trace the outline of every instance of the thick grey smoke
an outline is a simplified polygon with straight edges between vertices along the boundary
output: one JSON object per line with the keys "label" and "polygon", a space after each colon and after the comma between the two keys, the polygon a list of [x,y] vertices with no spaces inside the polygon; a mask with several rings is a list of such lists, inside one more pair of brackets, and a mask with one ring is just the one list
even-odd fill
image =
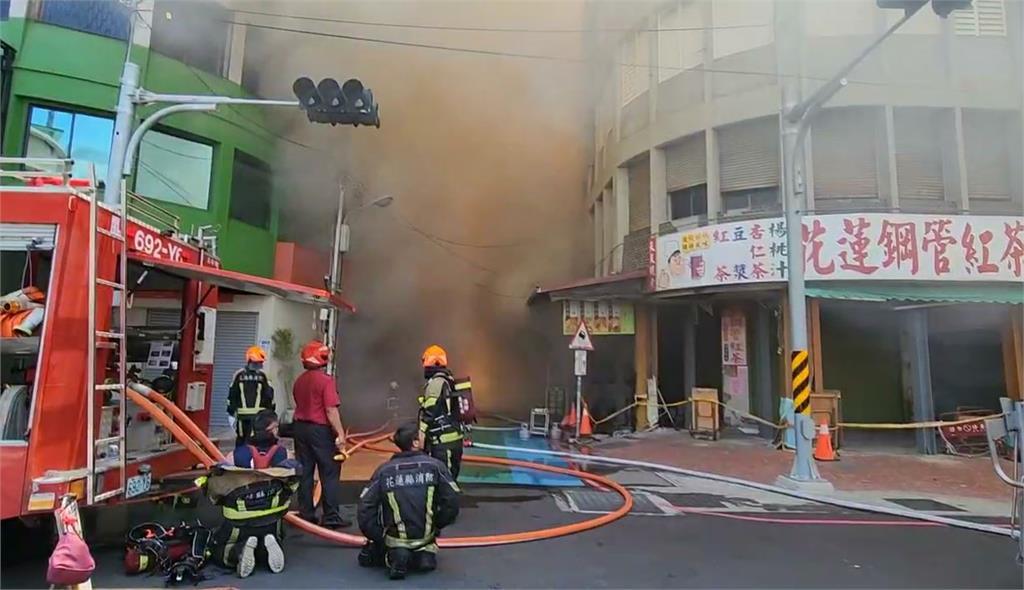
{"label": "thick grey smoke", "polygon": [[[548,361],[548,341],[560,327],[534,324],[525,302],[535,284],[588,274],[589,236],[584,194],[589,145],[585,66],[578,63],[540,61],[391,46],[261,30],[264,95],[288,96],[295,77],[358,77],[373,90],[382,108],[382,129],[312,126],[298,114],[281,131],[321,152],[289,146],[283,168],[296,178],[286,208],[285,237],[328,250],[337,196],[336,178],[347,178],[352,242],[344,273],[345,294],[361,308],[342,322],[340,375],[348,420],[370,425],[382,419],[389,381],[397,381],[407,414],[420,384],[419,354],[430,343],[445,345],[456,373],[471,374],[479,404],[489,410],[521,414],[543,401]],[[239,7],[261,11],[378,22],[506,28],[582,28],[582,2],[457,2],[311,2],[245,3]],[[506,33],[395,29],[250,16],[255,23],[438,45],[579,58],[584,50],[582,34]],[[353,208],[385,193],[396,197],[389,209]]]}

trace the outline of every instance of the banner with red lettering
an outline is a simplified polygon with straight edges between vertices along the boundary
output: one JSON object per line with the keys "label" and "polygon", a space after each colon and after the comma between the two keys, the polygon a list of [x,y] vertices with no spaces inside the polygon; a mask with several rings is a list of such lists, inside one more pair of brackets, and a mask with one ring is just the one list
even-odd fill
{"label": "banner with red lettering", "polygon": [[[1024,217],[864,213],[804,217],[803,225],[806,279],[811,280],[933,280],[1022,282],[1022,265],[1024,261]],[[687,288],[765,282],[781,282],[787,279],[787,237],[785,221],[782,217],[720,224],[657,237],[655,286],[658,291]]]}

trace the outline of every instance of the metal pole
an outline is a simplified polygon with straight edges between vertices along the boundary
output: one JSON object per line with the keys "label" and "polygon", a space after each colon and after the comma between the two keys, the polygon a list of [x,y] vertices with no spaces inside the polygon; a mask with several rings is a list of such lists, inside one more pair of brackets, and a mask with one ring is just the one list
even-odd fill
{"label": "metal pole", "polygon": [[575,440],[580,441],[582,418],[582,376],[577,375],[575,409],[576,407],[575,434]]}
{"label": "metal pole", "polygon": [[135,104],[134,99],[139,87],[140,71],[139,66],[126,60],[121,78],[121,83],[116,111],[114,130],[106,175],[103,202],[112,205],[118,204],[121,194],[122,172],[132,130]]}
{"label": "metal pole", "polygon": [[[340,246],[344,214],[345,188],[339,185],[339,199],[333,245],[331,255],[329,282],[329,289],[332,294],[339,289],[340,265]],[[327,367],[327,373],[333,376],[335,369],[334,364],[338,322],[338,309],[332,305],[328,311],[328,325],[325,339],[327,345],[331,352],[331,359]]]}
{"label": "metal pole", "polygon": [[792,486],[813,482],[823,482],[812,457],[813,424],[810,415],[810,368],[808,350],[802,233],[802,218],[804,207],[804,170],[799,142],[801,118],[787,116],[799,107],[801,94],[800,57],[802,32],[799,3],[788,0],[776,1],[776,40],[782,99],[782,110],[780,116],[783,202],[787,231],[787,279],[791,344],[791,385],[795,408],[796,452],[792,469],[786,482]]}

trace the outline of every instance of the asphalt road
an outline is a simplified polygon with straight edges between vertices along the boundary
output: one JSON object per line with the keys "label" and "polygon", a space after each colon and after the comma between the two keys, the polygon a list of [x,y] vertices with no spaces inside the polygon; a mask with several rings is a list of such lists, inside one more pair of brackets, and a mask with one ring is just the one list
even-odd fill
{"label": "asphalt road", "polygon": [[[944,527],[783,524],[747,521],[700,514],[678,516],[630,516],[601,529],[549,541],[499,547],[442,551],[437,572],[412,576],[403,582],[389,582],[381,570],[365,570],[356,565],[356,550],[334,546],[293,531],[286,541],[287,571],[277,576],[261,570],[246,581],[208,567],[213,577],[199,587],[288,588],[372,588],[376,587],[453,588],[624,588],[746,587],[801,588],[805,587],[940,588],[1024,588],[1021,570],[1014,562],[1014,546],[1010,539]],[[560,510],[549,490],[522,487],[466,486],[461,520],[445,533],[452,536],[514,531],[566,523],[583,517]],[[98,567],[93,587],[162,587],[162,579],[155,577],[126,577],[121,570],[121,548],[96,549]],[[45,558],[37,558],[6,564],[0,574],[0,588],[44,587]],[[860,514],[841,514],[824,507],[820,513],[780,513],[774,517],[883,519]]]}

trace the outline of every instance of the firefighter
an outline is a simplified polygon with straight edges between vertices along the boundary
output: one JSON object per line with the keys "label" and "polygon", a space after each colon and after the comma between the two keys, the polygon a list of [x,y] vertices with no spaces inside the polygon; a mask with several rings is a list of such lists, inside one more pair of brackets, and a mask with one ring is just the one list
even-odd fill
{"label": "firefighter", "polygon": [[266,358],[266,352],[259,346],[250,346],[246,352],[246,366],[235,373],[229,390],[227,410],[236,433],[236,447],[242,445],[252,434],[253,420],[260,411],[266,409],[275,410],[274,390],[263,369]]}
{"label": "firefighter", "polygon": [[213,553],[217,561],[227,567],[236,569],[238,576],[244,578],[252,574],[257,562],[257,552],[261,547],[266,557],[266,564],[272,573],[280,573],[285,567],[285,558],[281,543],[283,536],[283,519],[290,505],[290,500],[298,485],[298,464],[288,458],[287,450],[277,440],[278,418],[272,410],[262,410],[253,418],[253,435],[233,451],[232,468],[215,468],[204,484],[214,503],[222,507],[224,520],[213,536]]}
{"label": "firefighter", "polygon": [[357,559],[362,567],[387,566],[390,579],[402,579],[410,569],[429,572],[436,568],[437,538],[441,529],[453,523],[459,512],[458,498],[459,488],[445,464],[422,452],[423,436],[415,423],[411,422],[398,427],[392,439],[400,451],[374,472],[369,483],[360,496],[358,515],[359,526],[367,541]]}
{"label": "firefighter", "polygon": [[463,451],[463,429],[460,404],[455,392],[455,379],[449,370],[446,351],[438,345],[432,345],[424,351],[422,358],[425,379],[424,394],[419,399],[419,426],[425,437],[425,452],[445,464],[457,481],[460,470]]}
{"label": "firefighter", "polygon": [[330,528],[345,528],[353,524],[342,517],[339,509],[341,491],[339,463],[335,461],[335,455],[345,449],[345,434],[339,411],[340,399],[334,379],[325,370],[330,360],[330,349],[320,341],[311,341],[302,348],[301,358],[305,372],[295,381],[292,391],[295,403],[293,427],[296,455],[302,465],[303,473],[299,489],[299,509],[301,517],[310,522],[316,523],[316,509],[313,502],[313,471],[318,471],[322,489],[321,502],[323,507],[321,525]]}

